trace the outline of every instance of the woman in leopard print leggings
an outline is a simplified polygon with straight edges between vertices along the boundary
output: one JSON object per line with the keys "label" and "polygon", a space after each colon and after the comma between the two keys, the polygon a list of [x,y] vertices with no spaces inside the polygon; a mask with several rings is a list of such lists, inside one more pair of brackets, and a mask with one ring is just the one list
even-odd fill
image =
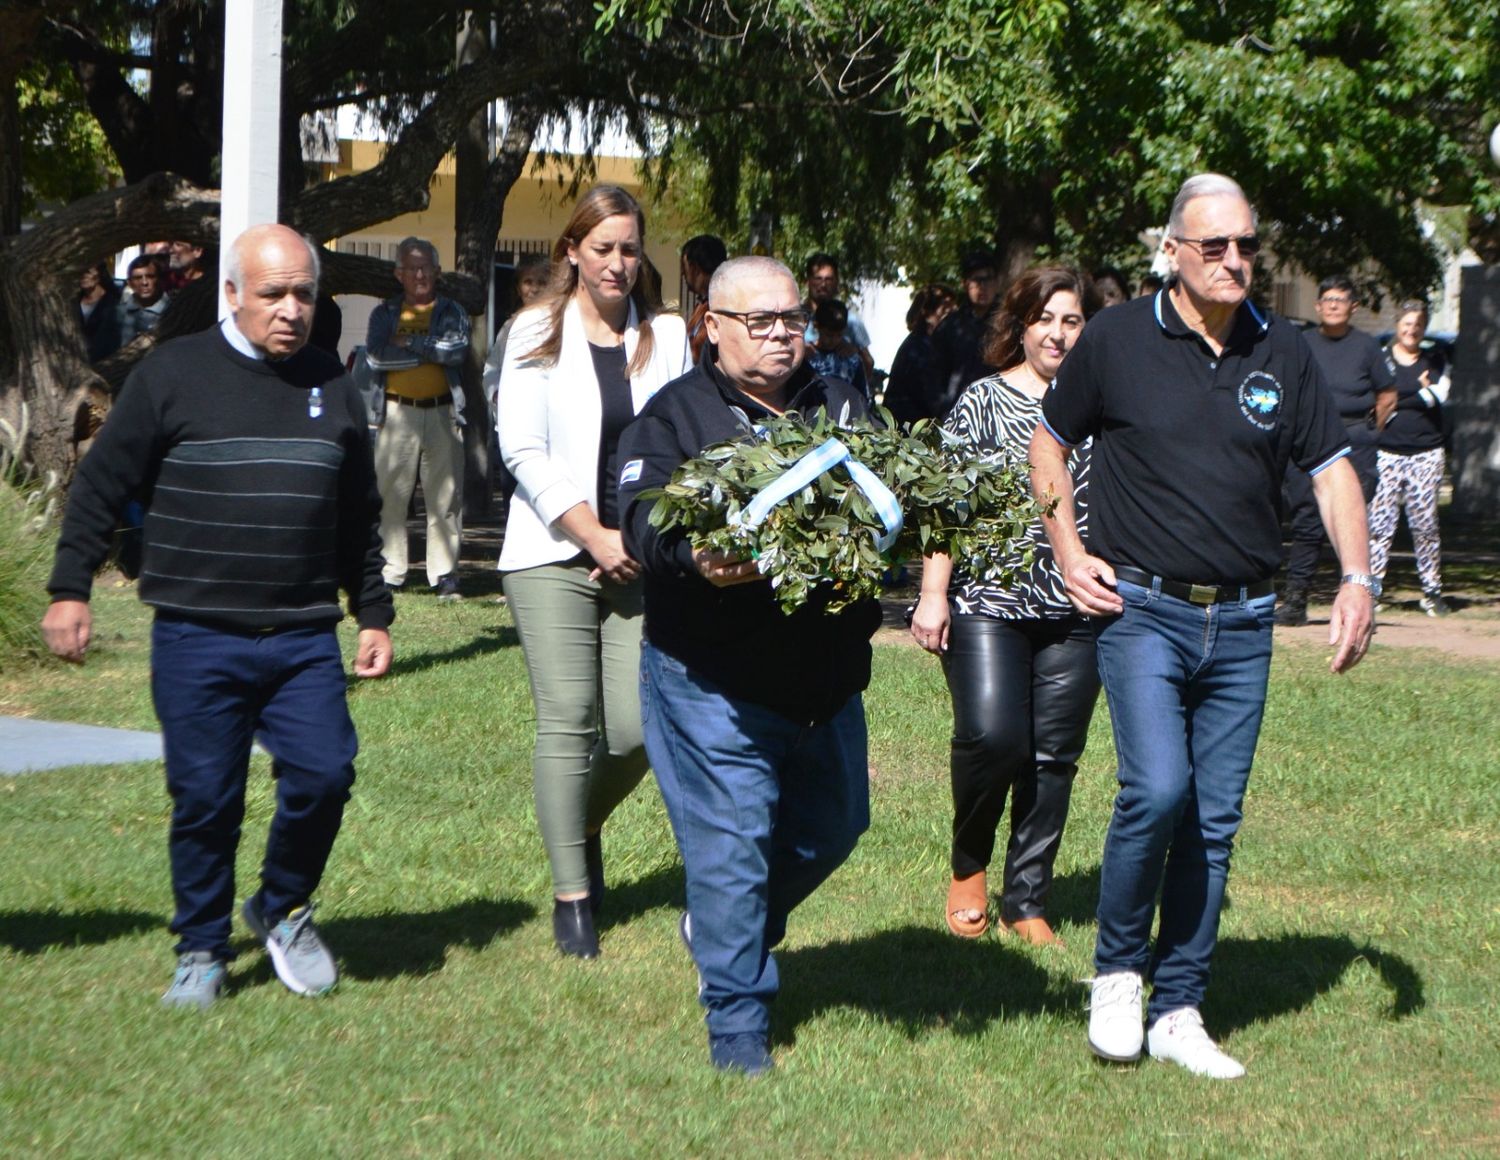
{"label": "woman in leopard print leggings", "polygon": [[1445,616],[1449,610],[1441,594],[1438,495],[1445,467],[1442,443],[1442,406],[1448,397],[1449,383],[1446,361],[1437,349],[1422,349],[1428,318],[1426,305],[1418,300],[1401,304],[1395,337],[1386,351],[1397,387],[1397,402],[1380,434],[1378,450],[1379,486],[1370,507],[1371,570],[1383,578],[1401,508],[1405,508],[1422,589],[1421,609],[1430,616]]}

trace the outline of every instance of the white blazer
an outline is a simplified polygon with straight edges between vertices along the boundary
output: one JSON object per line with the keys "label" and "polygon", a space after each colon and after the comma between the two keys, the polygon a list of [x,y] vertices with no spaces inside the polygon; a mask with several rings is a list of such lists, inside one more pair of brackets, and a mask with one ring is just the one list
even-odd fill
{"label": "white blazer", "polygon": [[[602,409],[597,378],[578,305],[570,301],[563,314],[561,346],[557,362],[549,368],[528,357],[544,336],[547,323],[546,308],[529,308],[518,315],[507,341],[500,380],[496,420],[502,459],[519,484],[509,513],[498,567],[505,572],[569,560],[581,548],[553,525],[562,514],[582,501],[598,514],[597,476]],[[691,365],[684,321],[675,314],[664,312],[652,318],[653,350],[646,368],[631,376],[633,410],[637,414],[661,387],[684,373]],[[639,337],[636,309],[632,301],[624,335],[626,363],[634,356]]]}

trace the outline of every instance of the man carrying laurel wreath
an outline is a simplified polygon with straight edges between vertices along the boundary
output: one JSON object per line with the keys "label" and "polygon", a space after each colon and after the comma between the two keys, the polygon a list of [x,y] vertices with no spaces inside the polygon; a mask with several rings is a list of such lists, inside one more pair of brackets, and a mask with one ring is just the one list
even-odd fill
{"label": "man carrying laurel wreath", "polygon": [[867,737],[861,694],[871,677],[870,638],[881,622],[878,601],[862,600],[830,614],[827,590],[818,590],[792,614],[783,614],[754,561],[692,547],[683,530],[660,531],[650,524],[653,501],[641,493],[667,484],[676,469],[714,443],[753,436],[755,424],[791,411],[812,421],[821,410],[843,422],[866,414],[861,393],[839,380],[822,380],[806,366],[804,334],[809,318],[790,270],[771,258],[745,256],[722,264],[711,279],[706,320],[709,342],[696,368],[660,391],[621,437],[619,497],[625,545],[645,572],[645,638],[642,648],[642,708],[646,745],[685,865],[688,903],[679,930],[698,967],[713,1065],[756,1076],[774,1065],[768,1049],[770,1006],[779,986],[772,950],[785,935],[788,914],[846,860],[868,823]]}

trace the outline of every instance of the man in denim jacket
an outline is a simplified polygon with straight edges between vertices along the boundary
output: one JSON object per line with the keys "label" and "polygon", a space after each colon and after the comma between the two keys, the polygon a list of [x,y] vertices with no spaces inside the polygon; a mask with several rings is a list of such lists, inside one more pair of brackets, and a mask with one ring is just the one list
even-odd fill
{"label": "man in denim jacket", "polygon": [[460,377],[470,340],[470,320],[462,305],[435,292],[440,269],[435,248],[426,240],[409,236],[398,245],[395,275],[403,290],[374,309],[369,320],[366,351],[371,383],[370,412],[372,424],[379,429],[375,450],[375,465],[382,501],[381,536],[385,561],[384,578],[393,590],[403,587],[408,569],[406,514],[419,470],[423,489],[427,524],[426,577],[441,599],[459,599],[457,571],[461,534],[464,457],[461,429],[464,399]]}

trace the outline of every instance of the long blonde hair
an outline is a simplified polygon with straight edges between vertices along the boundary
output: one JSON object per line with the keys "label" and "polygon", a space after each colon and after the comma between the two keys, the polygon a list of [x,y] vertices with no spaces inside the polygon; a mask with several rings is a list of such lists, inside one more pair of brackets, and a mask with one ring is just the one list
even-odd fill
{"label": "long blonde hair", "polygon": [[[638,202],[626,190],[614,185],[601,185],[593,188],[579,200],[564,230],[552,249],[553,272],[546,296],[541,304],[548,314],[543,340],[523,357],[549,367],[557,364],[562,344],[563,319],[569,303],[577,290],[579,275],[577,267],[566,260],[569,247],[579,245],[588,234],[607,218],[628,214],[635,219],[643,247],[646,233],[644,212]],[[648,365],[654,348],[651,320],[662,307],[659,293],[653,293],[643,269],[638,272],[629,298],[636,308],[638,335],[636,350],[627,367],[627,374],[634,375]],[[642,253],[642,267],[647,261]]]}

